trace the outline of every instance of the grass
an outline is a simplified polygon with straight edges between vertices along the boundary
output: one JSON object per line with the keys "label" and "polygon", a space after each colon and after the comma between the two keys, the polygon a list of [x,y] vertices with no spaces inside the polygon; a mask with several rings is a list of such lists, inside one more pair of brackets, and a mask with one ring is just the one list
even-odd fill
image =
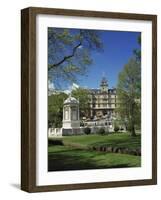
{"label": "grass", "polygon": [[108,153],[108,154],[100,152],[90,151],[85,150],[75,149],[71,147],[61,146],[50,146],[49,148],[49,152],[48,156],[49,160],[48,165],[48,170],[51,171],[56,171],[73,170],[94,169],[114,168],[133,167],[139,167],[141,162],[141,158],[138,156],[128,155],[122,154]]}
{"label": "grass", "polygon": [[[137,167],[141,166],[141,157],[139,156],[115,153],[97,152],[98,151],[87,150],[86,148],[94,146],[102,146],[102,145],[114,147],[124,147],[132,149],[136,148],[140,148],[141,144],[141,136],[137,134],[137,137],[132,137],[128,134],[120,133],[122,134],[118,134],[104,135],[92,135],[70,136],[66,136],[62,138],[62,145],[57,144],[56,146],[51,143],[53,142],[49,143],[48,154],[48,170],[51,171],[73,170],[90,169],[116,168],[129,167]],[[49,139],[52,140],[54,139]]]}
{"label": "grass", "polygon": [[63,143],[66,144],[77,144],[81,145],[85,147],[96,146],[102,146],[119,147],[125,147],[130,149],[139,148],[140,148],[141,144],[141,137],[139,133],[136,137],[132,137],[127,133],[117,133],[119,134],[101,135],[95,135],[97,134],[89,135],[71,136],[67,136],[63,137]]}

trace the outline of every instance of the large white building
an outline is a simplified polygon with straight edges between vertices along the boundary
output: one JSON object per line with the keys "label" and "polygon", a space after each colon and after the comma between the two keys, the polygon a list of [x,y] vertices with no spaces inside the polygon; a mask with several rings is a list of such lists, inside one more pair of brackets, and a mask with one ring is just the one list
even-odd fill
{"label": "large white building", "polygon": [[89,103],[90,111],[90,118],[102,118],[106,116],[106,117],[110,117],[115,115],[115,111],[117,104],[117,100],[116,89],[114,88],[109,89],[107,81],[105,77],[103,77],[100,84],[100,88],[98,89],[91,89],[89,90],[90,94],[90,99]]}

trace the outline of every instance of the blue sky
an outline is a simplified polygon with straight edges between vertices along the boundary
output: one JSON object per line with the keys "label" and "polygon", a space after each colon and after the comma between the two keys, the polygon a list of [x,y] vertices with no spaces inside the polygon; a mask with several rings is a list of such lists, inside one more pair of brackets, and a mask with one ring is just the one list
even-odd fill
{"label": "blue sky", "polygon": [[[89,66],[87,74],[84,76],[77,76],[77,80],[79,80],[78,85],[82,87],[91,88],[99,88],[99,85],[102,78],[104,76],[108,79],[109,88],[118,86],[117,85],[118,75],[125,65],[133,55],[133,53],[134,49],[138,49],[141,47],[138,43],[138,37],[141,33],[137,32],[117,31],[106,31],[100,30],[100,38],[103,44],[103,52],[93,51],[91,53],[91,57],[93,61],[92,65]],[[61,82],[62,89],[66,90],[67,89],[71,88],[71,84],[63,84],[63,82]]]}
{"label": "blue sky", "polygon": [[100,53],[98,52],[92,52],[91,54],[93,61],[93,63],[89,68],[88,72],[87,77],[79,77],[80,80],[79,85],[84,86],[90,88],[98,88],[103,75],[107,78],[109,86],[110,87],[116,87],[117,83],[118,75],[133,54],[133,50],[140,47],[138,44],[137,39],[140,34],[139,32],[133,32],[113,31],[101,31],[101,37],[104,47],[104,51]]}

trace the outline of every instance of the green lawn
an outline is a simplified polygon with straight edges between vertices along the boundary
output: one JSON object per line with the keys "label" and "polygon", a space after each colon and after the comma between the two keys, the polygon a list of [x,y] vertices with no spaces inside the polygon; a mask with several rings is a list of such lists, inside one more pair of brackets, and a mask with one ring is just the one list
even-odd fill
{"label": "green lawn", "polygon": [[130,149],[139,148],[141,147],[141,137],[139,133],[136,137],[132,137],[127,133],[117,133],[119,134],[102,135],[92,134],[94,135],[89,135],[71,136],[64,136],[62,139],[64,144],[68,145],[69,144],[78,144],[83,147],[98,146],[103,146],[120,147],[125,147]]}
{"label": "green lawn", "polygon": [[131,137],[130,135],[121,133],[122,134],[104,135],[105,136],[97,135],[92,135],[70,136],[66,136],[62,138],[63,145],[49,145],[48,152],[48,170],[51,171],[70,170],[93,169],[113,168],[130,167],[137,167],[141,166],[141,157],[139,156],[115,153],[97,152],[98,151],[87,150],[88,147],[93,146],[98,146],[103,145],[115,147],[126,147],[131,149],[140,147],[140,135],[137,135],[137,137]]}

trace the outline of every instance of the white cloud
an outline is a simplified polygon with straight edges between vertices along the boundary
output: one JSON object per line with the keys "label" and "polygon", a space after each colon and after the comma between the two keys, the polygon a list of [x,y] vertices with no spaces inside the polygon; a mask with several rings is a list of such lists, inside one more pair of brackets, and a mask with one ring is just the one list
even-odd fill
{"label": "white cloud", "polygon": [[55,89],[54,84],[50,79],[48,82],[48,89],[50,90],[54,90]]}

